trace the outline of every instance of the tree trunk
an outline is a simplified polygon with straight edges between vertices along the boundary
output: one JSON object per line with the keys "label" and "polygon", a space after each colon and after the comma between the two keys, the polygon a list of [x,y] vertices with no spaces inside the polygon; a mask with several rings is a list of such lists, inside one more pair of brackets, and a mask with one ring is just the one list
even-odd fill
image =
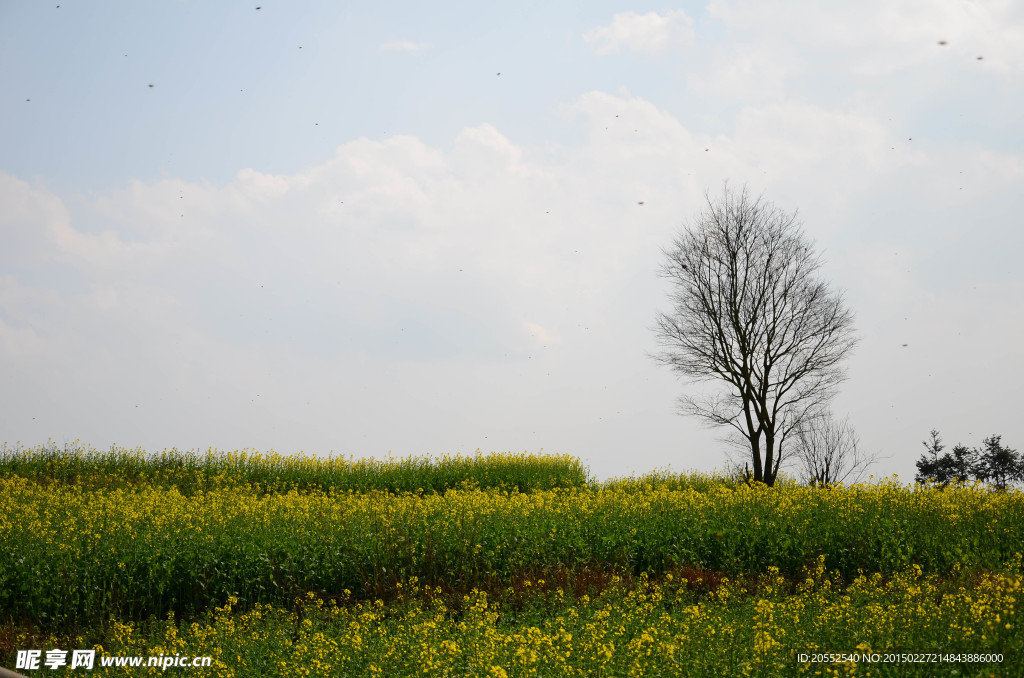
{"label": "tree trunk", "polygon": [[765,475],[764,483],[770,487],[774,485],[777,468],[777,464],[773,463],[775,460],[775,447],[774,434],[770,430],[766,430],[765,435]]}
{"label": "tree trunk", "polygon": [[760,451],[760,435],[750,437],[752,453],[752,457],[754,468],[754,481],[759,482],[764,482],[763,477],[764,476]]}

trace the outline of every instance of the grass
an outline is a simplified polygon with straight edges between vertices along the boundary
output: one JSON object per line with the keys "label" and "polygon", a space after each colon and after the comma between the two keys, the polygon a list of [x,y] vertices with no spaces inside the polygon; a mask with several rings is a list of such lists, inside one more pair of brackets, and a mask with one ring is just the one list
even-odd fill
{"label": "grass", "polygon": [[904,487],[893,481],[846,488],[807,488],[788,482],[772,488],[694,474],[657,473],[599,483],[572,457],[500,455],[377,462],[251,454],[147,455],[141,451],[17,450],[0,450],[0,666],[12,666],[15,649],[101,646],[106,654],[204,654],[216,657],[216,675],[596,675],[814,675],[814,670],[870,675],[952,675],[998,674],[1009,665],[962,663],[942,667],[825,665],[797,662],[796,653],[870,650],[1002,652],[1019,666],[1024,646],[1014,624],[1024,538],[1024,493],[965,488]]}

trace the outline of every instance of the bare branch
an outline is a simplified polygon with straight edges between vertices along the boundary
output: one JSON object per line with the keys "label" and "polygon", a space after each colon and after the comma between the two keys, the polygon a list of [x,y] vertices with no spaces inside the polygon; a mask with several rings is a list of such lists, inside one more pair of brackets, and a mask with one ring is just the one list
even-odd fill
{"label": "bare branch", "polygon": [[677,236],[659,272],[671,283],[671,313],[657,313],[654,331],[661,351],[652,357],[692,382],[720,382],[727,391],[721,398],[682,399],[684,413],[705,419],[710,425],[731,427],[749,444],[755,479],[771,484],[785,455],[784,442],[795,435],[802,421],[824,410],[846,376],[841,365],[857,343],[853,335],[853,316],[840,293],[834,292],[817,276],[822,264],[809,238],[801,230],[796,213],[787,214],[759,197],[752,198],[745,187],[736,194],[726,185],[719,199],[705,193],[706,208]]}
{"label": "bare branch", "polygon": [[805,419],[796,431],[796,453],[802,463],[802,481],[818,485],[831,485],[841,483],[853,483],[862,481],[870,466],[878,460],[877,455],[866,453],[860,444],[859,438],[847,418],[838,422],[827,410]]}

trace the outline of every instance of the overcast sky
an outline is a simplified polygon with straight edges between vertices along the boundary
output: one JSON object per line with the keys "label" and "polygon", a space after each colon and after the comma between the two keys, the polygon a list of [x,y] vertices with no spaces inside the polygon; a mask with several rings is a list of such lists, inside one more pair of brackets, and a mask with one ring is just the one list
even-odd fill
{"label": "overcast sky", "polygon": [[883,456],[873,472],[911,480],[927,431],[937,427],[950,447],[1000,433],[1011,447],[1023,449],[1024,228],[1024,4],[1012,2],[720,0],[667,6],[604,2],[250,2],[5,0],[0,15],[0,441],[26,446],[79,440],[97,448],[254,450],[382,457],[499,451],[565,453],[580,457],[599,478],[661,468],[710,470],[725,464],[721,433],[678,415],[675,400],[689,386],[652,360],[655,311],[668,309],[668,283],[656,275],[662,252],[725,180],[798,214],[825,259],[821,274],[845,293],[861,340],[833,410],[850,418],[867,450]]}

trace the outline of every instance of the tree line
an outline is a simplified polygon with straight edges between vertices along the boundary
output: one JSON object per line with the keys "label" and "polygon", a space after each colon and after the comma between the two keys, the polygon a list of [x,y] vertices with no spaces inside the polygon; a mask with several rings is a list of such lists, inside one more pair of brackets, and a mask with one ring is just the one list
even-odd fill
{"label": "tree line", "polygon": [[915,478],[917,483],[933,482],[941,486],[978,481],[991,485],[1000,490],[1005,490],[1014,483],[1024,481],[1024,455],[1002,444],[1001,435],[992,435],[984,439],[980,448],[970,448],[961,444],[955,445],[950,452],[940,454],[945,449],[938,431],[933,429],[930,433],[930,440],[921,441],[927,450],[916,463],[918,472]]}

